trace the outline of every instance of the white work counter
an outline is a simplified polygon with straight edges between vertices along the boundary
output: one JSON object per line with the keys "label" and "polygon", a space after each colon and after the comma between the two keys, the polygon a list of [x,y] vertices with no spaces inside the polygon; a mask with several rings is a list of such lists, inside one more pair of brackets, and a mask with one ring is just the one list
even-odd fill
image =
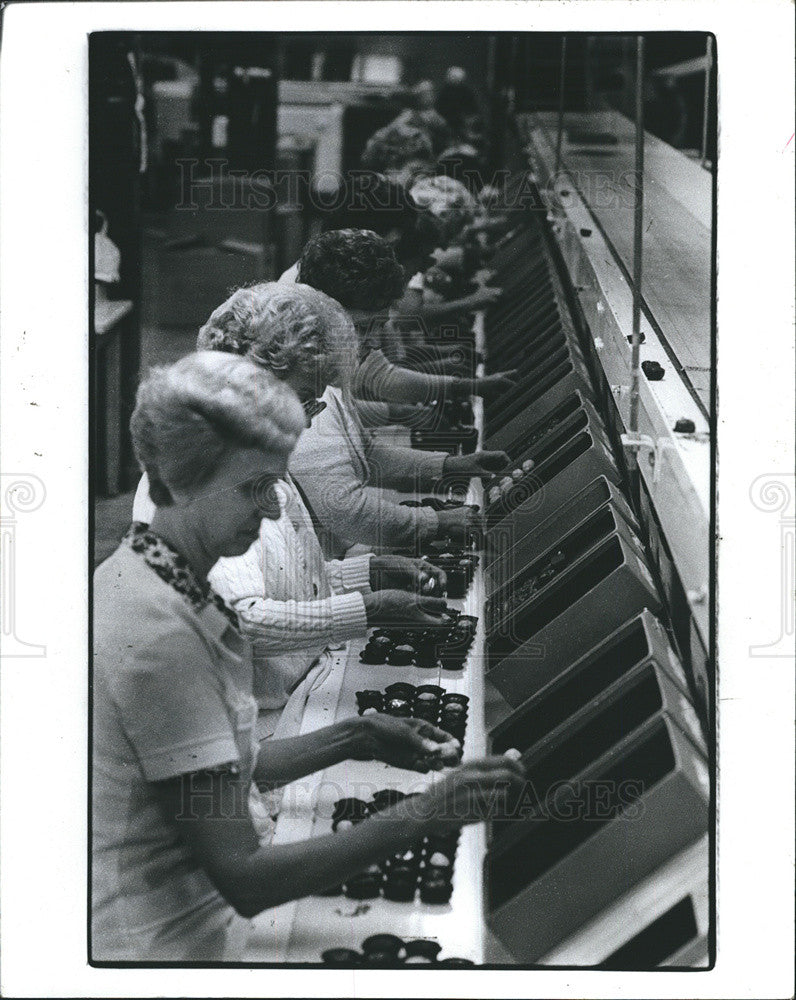
{"label": "white work counter", "polygon": [[[381,898],[359,901],[340,896],[312,896],[263,913],[255,921],[245,960],[261,962],[319,962],[322,950],[339,946],[359,949],[363,940],[371,934],[387,932],[406,938],[422,937],[436,940],[442,947],[440,958],[457,956],[483,962],[482,865],[485,848],[485,828],[480,824],[463,828],[454,864],[453,893],[449,904],[398,903]],[[485,754],[483,715],[484,632],[481,620],[463,671],[361,664],[358,656],[366,641],[353,642],[334,656],[334,668],[321,687],[311,694],[305,710],[301,732],[308,732],[357,713],[355,691],[367,688],[382,690],[395,681],[438,684],[446,690],[466,694],[470,700],[463,758],[477,758]],[[276,829],[274,844],[287,843],[331,833],[331,812],[335,801],[346,795],[369,800],[378,789],[391,787],[409,793],[423,790],[437,775],[424,775],[372,761],[347,761],[287,786]],[[484,598],[482,570],[479,566],[465,600],[449,600],[450,605],[482,619]],[[467,502],[480,503],[480,485],[473,484]]]}
{"label": "white work counter", "polygon": [[[356,900],[342,896],[309,896],[260,914],[254,921],[244,962],[319,963],[324,950],[338,946],[359,950],[364,939],[375,933],[393,933],[405,939],[425,938],[437,941],[442,949],[438,958],[456,957],[485,962],[485,931],[482,914],[483,886],[483,863],[486,847],[486,831],[483,823],[462,828],[454,864],[452,896],[448,904],[399,903],[384,899]],[[449,600],[449,605],[479,618],[477,634],[461,671],[361,664],[358,656],[366,640],[355,641],[333,655],[333,669],[322,685],[310,695],[302,718],[302,734],[357,714],[356,690],[381,689],[396,681],[440,685],[445,691],[466,694],[470,700],[463,759],[476,759],[485,755],[484,704],[484,572],[479,564],[464,600]],[[420,774],[373,761],[349,760],[286,786],[273,843],[277,845],[330,834],[332,809],[337,799],[350,796],[368,800],[380,789],[393,788],[407,793],[421,791],[438,778],[440,774]],[[481,483],[473,479],[465,502],[484,506]],[[483,430],[482,401],[474,400],[475,426]],[[477,348],[483,350],[483,320],[478,316],[475,327]]]}

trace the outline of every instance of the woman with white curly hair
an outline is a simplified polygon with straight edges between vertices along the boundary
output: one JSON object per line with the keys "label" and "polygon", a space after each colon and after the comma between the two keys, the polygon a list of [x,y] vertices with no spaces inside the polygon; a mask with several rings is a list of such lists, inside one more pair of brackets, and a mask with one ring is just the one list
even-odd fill
{"label": "woman with white curly hair", "polygon": [[[366,554],[355,558],[325,561],[310,514],[287,472],[275,489],[282,510],[278,519],[263,518],[258,537],[246,552],[234,558],[221,558],[209,574],[215,590],[234,607],[254,648],[255,692],[264,715],[262,729],[282,735],[294,730],[309,691],[323,681],[332,663],[323,650],[366,635],[367,628],[399,621],[429,624],[429,617],[413,592],[430,586],[437,595],[445,585],[444,574],[427,563],[398,556]],[[357,358],[356,336],[350,320],[339,304],[320,291],[298,284],[267,283],[239,289],[214,311],[198,334],[197,349],[246,355],[295,390],[309,419],[325,407],[318,399],[330,383],[346,384]],[[153,480],[143,477],[133,508],[133,520],[148,523],[154,512]],[[407,508],[399,508],[408,521],[417,516]]]}
{"label": "woman with white curly hair", "polygon": [[294,739],[257,741],[250,648],[231,609],[215,594],[206,577],[219,558],[242,554],[258,534],[261,518],[280,515],[272,486],[285,474],[288,457],[305,423],[302,407],[291,389],[248,359],[202,351],[151,374],[140,387],[131,427],[136,456],[148,470],[158,505],[150,527],[133,526],[121,545],[95,572],[92,726],[92,909],[91,958],[95,961],[241,961],[252,917],[263,910],[327,888],[431,834],[478,820],[480,798],[521,779],[521,768],[501,756],[462,766],[422,793],[349,830],[277,847],[262,840],[252,820],[248,798],[252,787],[273,788],[348,759],[376,760],[425,772],[459,762],[458,748],[446,733],[425,722],[380,716],[354,717]]}

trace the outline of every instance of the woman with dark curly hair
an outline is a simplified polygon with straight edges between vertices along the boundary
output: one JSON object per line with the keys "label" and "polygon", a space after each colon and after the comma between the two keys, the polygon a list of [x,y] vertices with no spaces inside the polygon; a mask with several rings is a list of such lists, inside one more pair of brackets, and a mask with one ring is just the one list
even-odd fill
{"label": "woman with dark curly hair", "polygon": [[430,265],[432,252],[444,238],[443,225],[432,212],[420,207],[406,187],[382,173],[363,169],[348,172],[345,176],[343,189],[336,197],[337,207],[321,216],[323,231],[349,229],[372,230],[382,237],[392,247],[399,262],[409,274]]}
{"label": "woman with dark curly hair", "polygon": [[[359,230],[338,230],[322,234],[307,243],[298,265],[298,280],[335,298],[351,315],[359,334],[361,363],[351,386],[356,397],[368,400],[379,400],[396,403],[427,403],[454,395],[493,395],[504,391],[512,385],[506,372],[480,378],[468,379],[447,375],[418,372],[391,364],[380,348],[378,336],[381,326],[387,319],[390,305],[403,293],[404,275],[391,247],[374,232]],[[472,310],[483,303],[467,303]]]}

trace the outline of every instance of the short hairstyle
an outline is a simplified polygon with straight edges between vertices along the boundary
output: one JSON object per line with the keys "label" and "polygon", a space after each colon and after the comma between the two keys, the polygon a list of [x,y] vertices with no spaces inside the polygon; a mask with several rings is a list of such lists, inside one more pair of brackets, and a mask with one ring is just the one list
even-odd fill
{"label": "short hairstyle", "polygon": [[482,159],[477,149],[469,143],[459,143],[448,147],[441,153],[437,161],[437,174],[446,176],[455,180],[461,180],[473,194],[479,192],[483,184],[481,176]]}
{"label": "short hairstyle", "polygon": [[430,253],[439,244],[443,229],[431,213],[417,205],[405,185],[376,171],[357,170],[348,172],[345,177],[344,199],[339,207],[325,218],[325,229],[370,229],[384,238],[396,230],[400,233],[399,239],[391,244],[399,263],[405,265],[419,256]]}
{"label": "short hairstyle", "polygon": [[357,363],[357,337],[350,318],[340,304],[321,291],[304,284],[270,282],[239,289],[215,310],[200,330],[197,340],[197,350],[216,350],[234,354],[247,355],[282,379],[297,371],[314,373],[319,383],[348,382]]}
{"label": "short hairstyle", "polygon": [[462,182],[447,176],[440,175],[419,179],[411,188],[412,196],[419,206],[429,211],[443,226],[448,239],[454,238],[462,228],[473,220],[478,204],[474,197]]}
{"label": "short hairstyle", "polygon": [[451,141],[451,131],[445,119],[433,108],[407,108],[397,116],[391,124],[414,128],[425,132],[429,137],[434,155],[438,155]]}
{"label": "short hairstyle", "polygon": [[172,490],[194,492],[210,479],[230,448],[258,448],[266,452],[289,455],[305,425],[304,411],[293,390],[247,358],[206,351],[189,355],[172,365],[154,368],[140,385],[130,427],[136,458],[148,477],[150,497],[157,507],[173,504]]}
{"label": "short hairstyle", "polygon": [[347,309],[372,311],[384,308],[401,296],[404,286],[404,272],[389,244],[381,236],[370,230],[344,229],[328,231],[310,240],[305,247],[299,262],[299,278],[301,282],[320,290],[335,298]]}
{"label": "short hairstyle", "polygon": [[338,206],[324,218],[325,230],[351,228],[372,230],[383,237],[392,229],[408,229],[415,225],[419,210],[413,198],[404,186],[380,172],[371,170],[354,170],[346,173],[343,179],[344,188],[337,196]]}
{"label": "short hairstyle", "polygon": [[399,169],[409,160],[434,161],[433,143],[427,131],[418,127],[398,122],[394,122],[375,132],[368,141],[361,158],[362,167],[381,172]]}

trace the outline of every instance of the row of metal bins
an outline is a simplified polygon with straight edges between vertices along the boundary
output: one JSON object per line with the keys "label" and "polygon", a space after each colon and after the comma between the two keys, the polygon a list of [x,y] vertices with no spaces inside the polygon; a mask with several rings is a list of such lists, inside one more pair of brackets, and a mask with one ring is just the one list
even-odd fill
{"label": "row of metal bins", "polygon": [[[518,368],[518,388],[485,410],[485,444],[508,452],[515,472],[486,488],[486,662],[487,722],[491,752],[520,751],[529,777],[522,794],[492,819],[485,869],[487,924],[504,949],[519,962],[539,963],[584,927],[596,924],[629,897],[705,837],[709,819],[710,785],[707,750],[685,673],[660,621],[666,617],[602,416],[596,408],[591,374],[582,354],[561,286],[546,248],[541,218],[535,216],[498,251],[494,263],[505,291],[498,307],[487,316],[486,345],[490,370]],[[688,962],[699,966],[706,957],[707,864],[693,866],[693,878],[679,881],[682,893],[663,914],[648,906],[606,936],[603,952],[592,943],[587,964],[636,967]]]}

